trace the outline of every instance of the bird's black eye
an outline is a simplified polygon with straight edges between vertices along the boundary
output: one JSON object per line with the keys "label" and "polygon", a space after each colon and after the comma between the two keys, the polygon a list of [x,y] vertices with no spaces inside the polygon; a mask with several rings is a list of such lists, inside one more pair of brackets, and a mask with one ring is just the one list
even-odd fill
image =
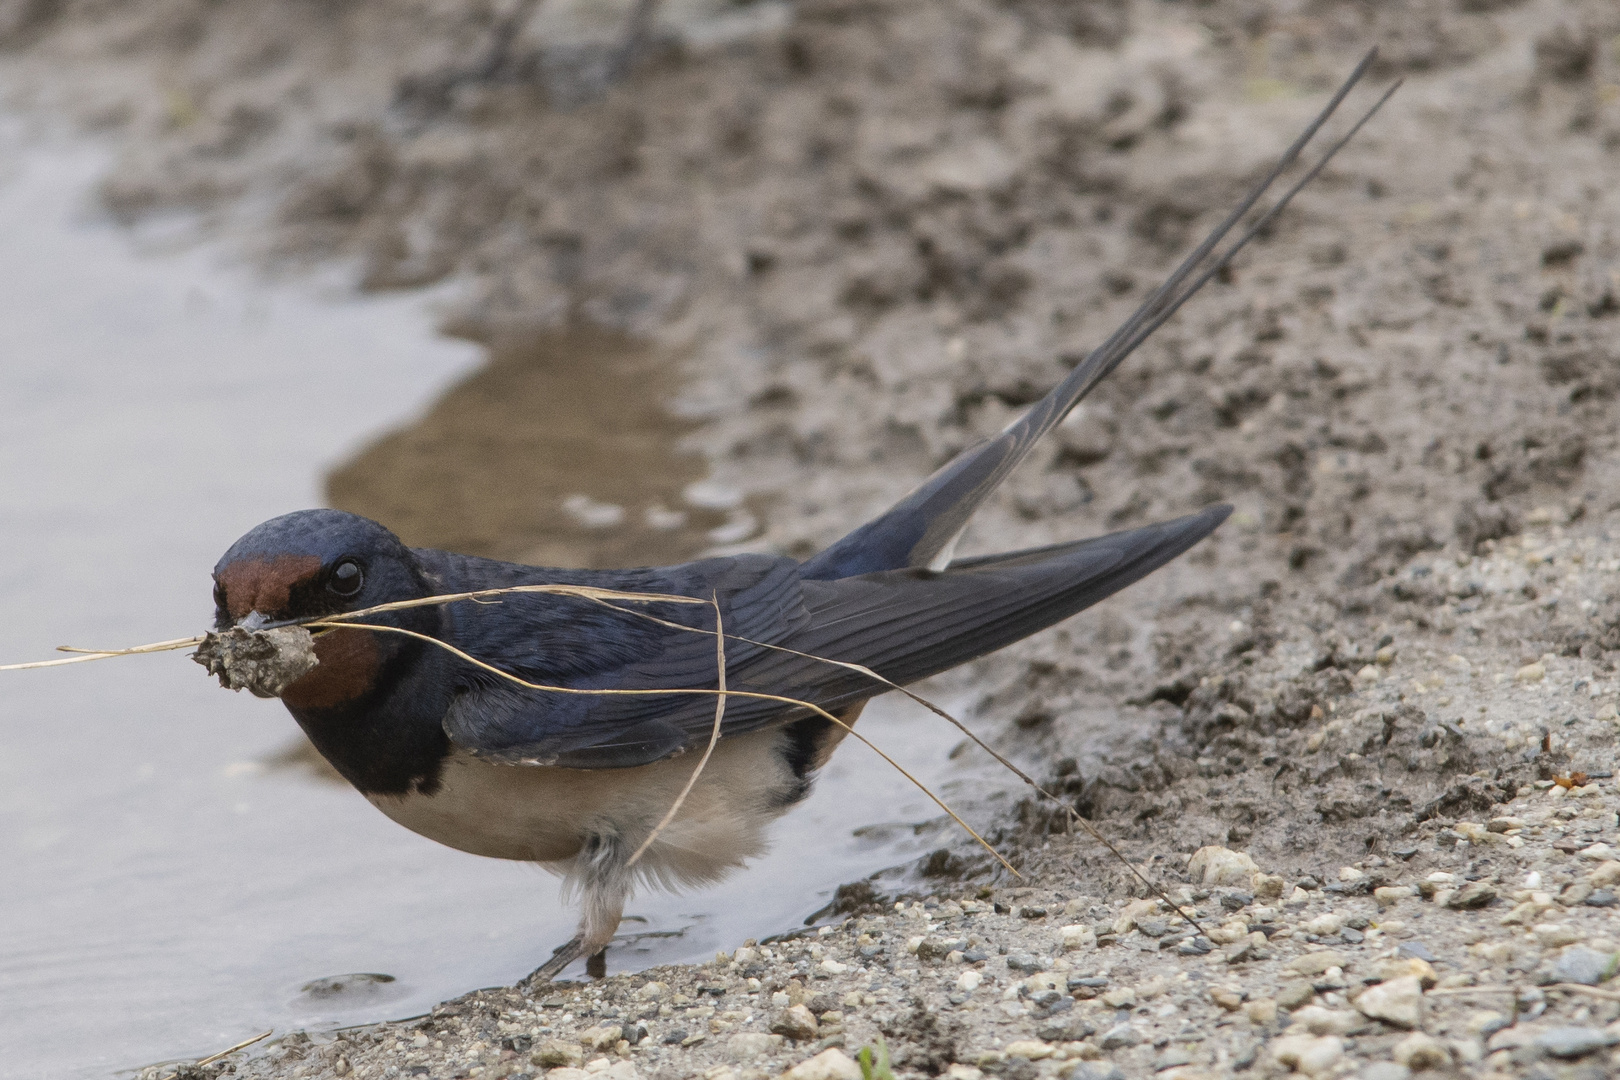
{"label": "bird's black eye", "polygon": [[339,596],[352,597],[360,591],[363,585],[363,574],[358,564],[351,560],[345,560],[336,566],[329,579],[328,588]]}

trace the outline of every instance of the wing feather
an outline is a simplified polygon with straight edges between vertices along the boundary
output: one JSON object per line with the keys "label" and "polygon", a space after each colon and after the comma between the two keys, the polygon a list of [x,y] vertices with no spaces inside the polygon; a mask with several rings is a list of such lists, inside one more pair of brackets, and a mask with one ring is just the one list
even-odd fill
{"label": "wing feather", "polygon": [[[1085,541],[967,561],[942,572],[909,569],[885,571],[834,581],[802,581],[772,560],[757,563],[747,575],[700,573],[681,567],[666,570],[661,591],[697,595],[702,587],[730,587],[721,600],[728,634],[727,688],[792,697],[832,710],[885,692],[887,685],[817,657],[863,665],[902,686],[983,655],[1074,614],[1139,579],[1189,548],[1223,521],[1231,508],[1217,506],[1198,515]],[[447,716],[446,729],[457,745],[498,760],[593,768],[627,767],[661,759],[707,740],[715,715],[712,695],[579,696],[527,690],[487,677],[472,681]],[[548,678],[528,649],[507,649],[500,666],[555,685],[641,690],[713,690],[717,684],[712,636],[659,626],[627,614],[598,608],[595,617],[612,619],[610,632],[636,637],[638,655],[631,661],[564,682]],[[722,731],[728,737],[809,714],[777,702],[730,698]],[[676,609],[684,625],[712,631],[712,610],[695,606],[647,605],[661,618]],[[577,617],[584,612],[558,609],[550,617]]]}

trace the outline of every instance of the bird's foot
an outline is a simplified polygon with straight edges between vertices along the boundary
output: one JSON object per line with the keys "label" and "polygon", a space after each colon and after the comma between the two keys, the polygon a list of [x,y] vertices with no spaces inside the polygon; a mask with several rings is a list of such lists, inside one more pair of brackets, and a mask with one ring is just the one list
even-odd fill
{"label": "bird's foot", "polygon": [[605,978],[605,946],[598,947],[592,952],[588,953],[582,936],[576,936],[557,948],[550,959],[517,984],[520,988],[533,987],[549,983],[578,958],[586,955],[586,975],[591,978]]}

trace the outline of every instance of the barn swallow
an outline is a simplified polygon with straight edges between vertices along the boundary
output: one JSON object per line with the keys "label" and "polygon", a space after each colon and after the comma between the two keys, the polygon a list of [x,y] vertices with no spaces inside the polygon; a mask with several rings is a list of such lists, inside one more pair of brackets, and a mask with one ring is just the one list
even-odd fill
{"label": "barn swallow", "polygon": [[[542,864],[566,875],[583,899],[579,930],[531,979],[550,979],[578,956],[600,959],[635,885],[688,886],[714,882],[765,848],[767,824],[802,800],[847,729],[868,700],[889,689],[846,661],[902,686],[970,661],[1068,618],[1166,564],[1212,532],[1231,512],[1224,504],[1164,523],[1041,548],[958,559],[952,553],[967,520],[1042,437],[1279,211],[1378,106],[1222,254],[1214,250],[1302,149],[1369,67],[1370,53],[1274,169],[1119,329],[1008,429],[962,452],[890,509],[803,562],[762,553],[715,557],[669,567],[595,571],[544,568],[408,546],[381,524],[333,509],[306,510],[269,520],[236,541],[214,569],[217,629],[307,621],[399,601],[522,585],[559,584],[694,598],[714,605],[643,604],[648,620],[577,596],[526,594],[389,611],[368,620],[421,636],[353,628],[331,630],[314,639],[318,665],[282,690],[281,699],[319,752],[382,813],[415,832],[465,852]],[[762,698],[728,698],[714,754],[676,816],[634,867],[629,856],[648,838],[694,772],[689,752],[708,747],[716,713],[713,697],[698,694],[590,695],[525,689],[424,639],[433,639],[530,682],[575,690],[714,691],[718,685],[713,613],[726,632],[725,689],[776,695],[816,705],[824,712]]]}

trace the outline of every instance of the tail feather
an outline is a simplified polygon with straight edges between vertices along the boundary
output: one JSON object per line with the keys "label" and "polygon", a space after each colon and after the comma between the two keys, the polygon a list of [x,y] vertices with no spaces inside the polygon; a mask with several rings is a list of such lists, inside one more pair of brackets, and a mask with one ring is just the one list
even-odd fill
{"label": "tail feather", "polygon": [[800,575],[807,580],[833,580],[871,572],[915,566],[941,570],[950,565],[955,543],[971,515],[994,491],[1043,436],[1059,423],[1083,398],[1240,251],[1304,186],[1393,93],[1393,86],[1315,166],[1211,263],[1198,272],[1222,241],[1291,164],[1365,74],[1376,57],[1376,49],[1368,52],[1338,91],[1277,162],[1271,171],[1111,336],[1090,354],[1057,386],[1003,432],[964,451],[889,510],[806,561]]}

